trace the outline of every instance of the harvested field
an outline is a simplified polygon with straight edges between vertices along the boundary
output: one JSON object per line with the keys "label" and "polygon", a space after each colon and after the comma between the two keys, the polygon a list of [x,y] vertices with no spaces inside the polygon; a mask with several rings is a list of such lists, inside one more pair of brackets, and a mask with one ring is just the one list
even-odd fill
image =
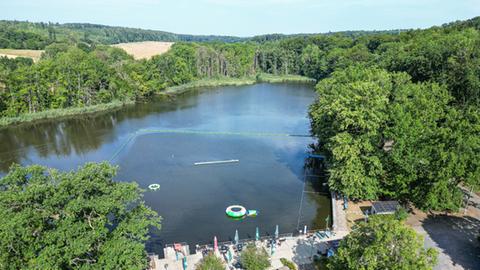
{"label": "harvested field", "polygon": [[145,42],[141,42],[123,43],[112,45],[112,46],[120,48],[126,51],[127,53],[132,55],[136,59],[148,59],[156,55],[162,54],[168,51],[174,43],[172,42],[165,42],[147,41]]}
{"label": "harvested field", "polygon": [[7,56],[5,57],[12,58],[21,57],[32,58],[35,62],[39,60],[41,56],[41,54],[45,51],[41,50],[29,50],[11,49],[0,49],[0,57]]}

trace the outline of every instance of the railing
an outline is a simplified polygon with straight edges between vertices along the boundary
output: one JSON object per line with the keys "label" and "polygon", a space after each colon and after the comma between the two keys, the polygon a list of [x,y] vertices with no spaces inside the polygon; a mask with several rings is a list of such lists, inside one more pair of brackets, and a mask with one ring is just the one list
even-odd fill
{"label": "railing", "polygon": [[[201,245],[197,245],[195,250],[202,250],[206,249],[209,250],[213,250],[214,246],[213,244],[205,244]],[[244,239],[239,239],[238,243],[244,245],[257,242],[255,238],[248,238]],[[262,242],[274,239],[276,237],[273,235],[266,235],[268,236],[264,236],[260,237],[258,241]],[[295,235],[292,233],[285,233],[283,234],[279,234],[278,239],[289,238],[293,237]],[[226,245],[224,246],[234,245],[236,241],[224,241],[222,242],[218,242],[218,246],[221,246]],[[173,244],[168,244],[170,245],[165,245],[168,246],[173,246]]]}

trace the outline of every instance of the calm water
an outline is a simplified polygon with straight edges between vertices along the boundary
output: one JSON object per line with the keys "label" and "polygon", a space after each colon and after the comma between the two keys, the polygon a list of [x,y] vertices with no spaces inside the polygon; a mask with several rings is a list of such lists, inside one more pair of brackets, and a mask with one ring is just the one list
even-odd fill
{"label": "calm water", "polygon": [[[163,217],[161,232],[152,232],[152,238],[148,245],[151,251],[160,252],[163,244],[186,241],[191,245],[210,243],[215,235],[222,241],[232,240],[236,228],[242,238],[253,237],[258,226],[262,235],[273,234],[275,225],[279,225],[281,233],[295,232],[298,227],[321,228],[325,227],[325,219],[330,213],[330,203],[328,197],[319,193],[321,184],[312,169],[308,169],[306,157],[313,139],[306,137],[266,136],[265,133],[286,134],[309,134],[307,111],[315,96],[311,86],[285,84],[279,85],[259,84],[254,86],[228,87],[192,92],[172,100],[160,100],[128,107],[114,112],[93,116],[21,126],[0,131],[0,175],[4,175],[12,162],[24,164],[40,164],[64,170],[71,170],[86,162],[109,160],[120,166],[117,181],[136,181],[145,188],[152,183],[161,184],[161,190],[145,192],[145,201]],[[234,221],[225,216],[225,208],[233,204],[242,204],[248,209],[256,209],[259,213],[258,217]],[[238,159],[239,163],[195,166],[195,162]],[[180,131],[200,131],[186,133]]]}

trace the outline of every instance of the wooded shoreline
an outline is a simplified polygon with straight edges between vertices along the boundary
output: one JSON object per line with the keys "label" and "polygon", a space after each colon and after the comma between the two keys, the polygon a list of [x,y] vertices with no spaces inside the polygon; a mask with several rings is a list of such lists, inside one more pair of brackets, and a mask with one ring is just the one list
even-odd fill
{"label": "wooded shoreline", "polygon": [[[317,80],[308,77],[297,75],[281,75],[259,74],[255,77],[233,78],[228,78],[202,79],[176,86],[170,87],[160,92],[155,95],[165,95],[172,96],[184,93],[199,88],[211,88],[225,86],[233,86],[252,85],[258,83],[315,83]],[[55,109],[33,113],[29,113],[14,117],[6,117],[0,118],[0,129],[7,128],[11,126],[41,121],[86,115],[111,111],[130,105],[134,105],[136,102],[132,100],[116,101],[107,103],[81,107],[74,107],[59,109]]]}

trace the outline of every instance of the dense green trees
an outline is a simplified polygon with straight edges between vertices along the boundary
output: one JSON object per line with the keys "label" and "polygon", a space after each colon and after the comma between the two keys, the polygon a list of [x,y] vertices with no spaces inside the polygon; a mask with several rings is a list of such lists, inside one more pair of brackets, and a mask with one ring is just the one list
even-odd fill
{"label": "dense green trees", "polygon": [[347,270],[351,269],[360,270],[394,269],[403,270],[426,270],[433,269],[437,259],[437,252],[433,248],[425,249],[423,243],[422,237],[416,234],[414,230],[390,216],[372,216],[367,223],[363,222],[359,223],[356,229],[342,240],[335,256],[331,257],[328,263],[328,268],[334,270]]}
{"label": "dense green trees", "polygon": [[133,183],[114,182],[115,168],[105,163],[100,164],[87,164],[75,172],[60,172],[39,166],[22,167],[14,165],[8,174],[0,180],[0,213],[3,219],[0,225],[0,268],[5,269],[119,269],[146,269],[147,261],[144,245],[150,227],[159,227],[160,220],[156,213],[144,205],[138,185]]}
{"label": "dense green trees", "polygon": [[382,69],[354,66],[333,73],[331,77],[320,82],[317,87],[319,98],[311,108],[312,130],[319,138],[321,148],[328,154],[329,186],[353,199],[376,199],[382,197],[389,197],[413,202],[422,209],[449,210],[457,210],[462,204],[462,194],[458,186],[462,182],[478,186],[478,172],[479,168],[476,158],[480,152],[480,146],[477,132],[480,127],[478,123],[479,112],[472,109],[467,113],[461,111],[450,105],[452,98],[446,88],[434,83],[412,83],[410,77],[404,73],[390,73]]}
{"label": "dense green trees", "polygon": [[35,23],[23,21],[12,21],[0,20],[0,48],[23,49],[43,49],[48,45],[57,42],[68,43],[73,44],[81,42],[92,44],[112,44],[128,42],[148,41],[195,42],[240,42],[246,40],[245,38],[234,37],[230,36],[200,35],[194,35],[176,34],[168,32],[124,27],[116,27],[103,25],[83,23],[68,23],[64,24],[52,23]]}
{"label": "dense green trees", "polygon": [[457,103],[462,105],[470,103],[479,105],[480,95],[480,31],[472,29],[467,29],[459,31],[448,31],[441,29],[437,30],[429,30],[422,32],[416,32],[407,42],[397,43],[386,50],[381,56],[382,57],[381,64],[390,71],[404,71],[412,76],[413,81],[427,81],[431,80],[446,85]]}
{"label": "dense green trees", "polygon": [[380,186],[380,180],[384,172],[380,158],[381,150],[378,146],[382,139],[379,131],[387,119],[387,107],[390,92],[396,80],[400,80],[382,70],[376,69],[367,69],[361,66],[355,66],[341,71],[335,72],[331,78],[321,81],[317,87],[320,98],[313,106],[311,112],[314,133],[319,136],[319,141],[323,142],[331,155],[329,155],[330,174],[329,183],[333,189],[341,191],[350,197],[357,198],[373,199],[377,197]]}

